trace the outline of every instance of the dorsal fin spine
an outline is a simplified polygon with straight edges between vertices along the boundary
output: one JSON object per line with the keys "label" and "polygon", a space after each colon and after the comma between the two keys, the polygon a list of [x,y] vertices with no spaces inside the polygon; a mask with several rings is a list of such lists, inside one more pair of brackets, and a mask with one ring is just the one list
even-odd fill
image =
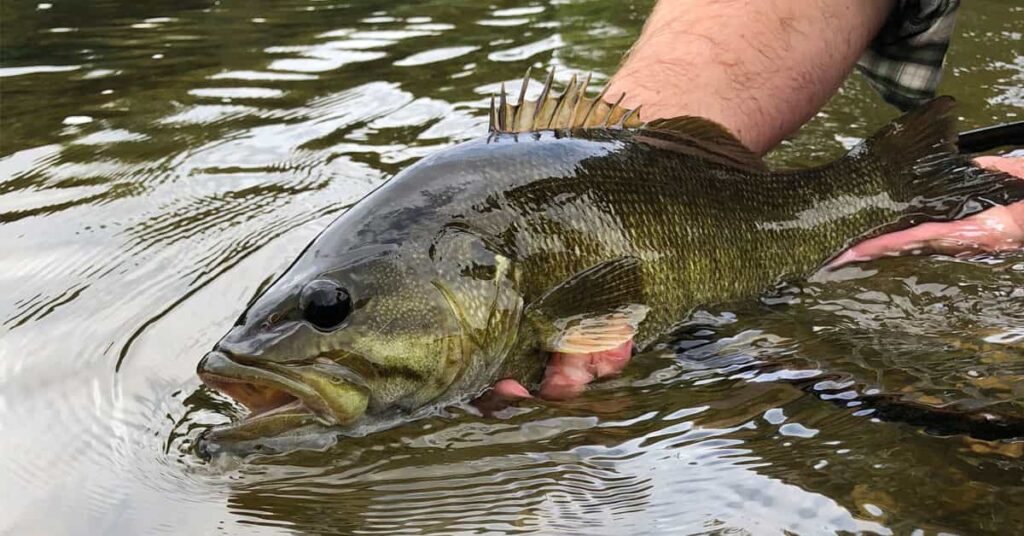
{"label": "dorsal fin spine", "polygon": [[[506,108],[507,110],[507,96],[505,83],[502,82],[500,90],[499,103],[500,113],[497,114],[497,118],[498,128],[504,131],[507,127],[505,113]],[[493,104],[493,97],[492,102]]]}
{"label": "dorsal fin spine", "polygon": [[552,125],[558,117],[562,110],[564,105],[568,101],[567,97],[571,98],[576,90],[577,76],[574,74],[561,94],[557,97],[557,101],[546,124],[546,128],[551,128]]}
{"label": "dorsal fin spine", "polygon": [[619,128],[624,128],[628,120],[634,116],[639,117],[639,113],[642,107],[642,104],[633,109],[628,110],[620,119],[615,126]]}
{"label": "dorsal fin spine", "polygon": [[573,106],[573,110],[569,122],[570,125],[575,125],[582,104],[586,102],[586,93],[588,89],[591,78],[591,73],[588,72],[577,92],[577,96]]}
{"label": "dorsal fin spine", "polygon": [[533,112],[533,118],[530,130],[537,130],[540,126],[539,120],[543,107],[546,102],[552,86],[554,78],[554,67],[549,72],[539,97],[536,102],[537,104]]}
{"label": "dorsal fin spine", "polygon": [[599,93],[597,96],[590,104],[580,123],[581,125],[586,126],[590,124],[591,115],[594,111],[598,104],[603,101],[603,98],[607,90],[607,84]]}
{"label": "dorsal fin spine", "polygon": [[495,98],[492,93],[490,100],[489,122],[489,126],[488,128],[490,132],[501,131],[496,119],[497,113],[503,113],[503,109],[500,110],[495,108]]}
{"label": "dorsal fin spine", "polygon": [[521,110],[522,110],[529,81],[531,72],[531,67],[528,67],[523,79],[518,99],[513,116],[512,122],[511,124],[513,128],[517,127],[520,123],[521,117]]}
{"label": "dorsal fin spine", "polygon": [[601,122],[601,126],[607,127],[611,126],[609,123],[615,111],[619,106],[625,97],[624,91],[619,97],[614,104],[610,106],[604,118]]}

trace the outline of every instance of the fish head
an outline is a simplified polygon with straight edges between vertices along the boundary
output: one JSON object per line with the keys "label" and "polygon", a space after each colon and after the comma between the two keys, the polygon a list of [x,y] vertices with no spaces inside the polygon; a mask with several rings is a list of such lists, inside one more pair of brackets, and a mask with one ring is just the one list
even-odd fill
{"label": "fish head", "polygon": [[308,251],[283,276],[253,302],[236,324],[199,363],[198,373],[205,384],[237,400],[250,410],[249,417],[232,427],[231,434],[247,437],[272,435],[301,426],[314,424],[336,427],[375,426],[386,420],[394,421],[437,400],[471,370],[479,373],[481,358],[508,344],[507,326],[514,325],[520,301],[499,298],[500,285],[494,255],[446,240],[426,247],[370,246],[337,256],[308,259],[316,254]]}

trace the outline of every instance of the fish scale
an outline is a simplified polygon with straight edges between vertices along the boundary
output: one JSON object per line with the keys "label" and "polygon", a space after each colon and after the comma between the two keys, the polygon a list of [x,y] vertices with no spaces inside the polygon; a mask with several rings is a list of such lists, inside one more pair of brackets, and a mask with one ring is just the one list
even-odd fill
{"label": "fish scale", "polygon": [[[533,388],[538,384],[547,352],[584,353],[608,350],[632,339],[640,350],[680,322],[696,307],[755,297],[781,281],[807,276],[856,240],[923,222],[955,219],[989,204],[1005,204],[1024,198],[1024,182],[1004,174],[981,170],[956,154],[952,99],[942,97],[898,119],[838,161],[808,170],[772,171],[723,128],[707,120],[689,117],[641,123],[637,114],[597,101],[583,100],[579,85],[559,96],[544,90],[546,102],[511,105],[502,97],[488,136],[441,151],[409,167],[333,222],[253,305],[198,369],[211,385],[238,395],[284,389],[311,408],[330,408],[321,418],[343,428],[369,430],[475,395],[498,379],[511,378]],[[340,325],[312,329],[300,306],[302,290],[316,281],[352,298],[351,312]],[[260,361],[293,363],[272,370],[289,378],[232,368],[233,360],[257,368]],[[231,382],[259,383],[262,389],[236,390]],[[318,389],[295,391],[296,382]],[[316,358],[325,367],[302,365]],[[239,348],[256,350],[250,355],[238,355]]]}

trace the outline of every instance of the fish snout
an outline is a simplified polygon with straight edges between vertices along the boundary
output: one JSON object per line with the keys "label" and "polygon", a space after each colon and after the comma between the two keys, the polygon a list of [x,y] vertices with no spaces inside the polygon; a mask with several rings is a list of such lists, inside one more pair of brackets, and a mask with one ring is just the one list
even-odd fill
{"label": "fish snout", "polygon": [[234,361],[258,366],[262,363],[272,363],[294,365],[309,363],[314,355],[318,355],[320,349],[316,343],[323,335],[303,322],[285,322],[268,329],[239,326],[233,327],[216,345],[213,351],[220,351]]}
{"label": "fish snout", "polygon": [[248,361],[264,358],[266,354],[265,350],[272,341],[268,333],[253,332],[251,328],[243,326],[235,326],[217,342],[213,352],[220,352],[232,358],[239,356]]}

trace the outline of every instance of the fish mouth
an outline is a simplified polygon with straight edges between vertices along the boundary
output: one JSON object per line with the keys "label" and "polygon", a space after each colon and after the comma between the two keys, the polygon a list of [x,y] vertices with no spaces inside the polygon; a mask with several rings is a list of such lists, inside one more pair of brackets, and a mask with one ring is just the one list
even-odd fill
{"label": "fish mouth", "polygon": [[350,424],[365,413],[368,395],[361,379],[349,371],[331,362],[295,367],[266,362],[256,363],[242,356],[230,355],[220,351],[211,351],[200,362],[196,371],[205,385],[228,396],[245,406],[251,412],[236,427],[243,425],[265,433],[315,422],[327,426]]}

